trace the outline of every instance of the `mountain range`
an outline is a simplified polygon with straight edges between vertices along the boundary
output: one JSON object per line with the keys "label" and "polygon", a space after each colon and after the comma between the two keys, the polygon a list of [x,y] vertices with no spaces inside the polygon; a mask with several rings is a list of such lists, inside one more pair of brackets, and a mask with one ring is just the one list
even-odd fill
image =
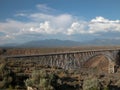
{"label": "mountain range", "polygon": [[27,42],[22,44],[14,43],[5,44],[0,46],[1,47],[17,47],[15,48],[19,47],[28,48],[33,48],[31,47],[35,48],[36,46],[36,48],[43,47],[65,47],[80,46],[90,46],[88,45],[93,46],[98,46],[113,45],[120,45],[120,39],[96,39],[88,41],[82,42],[75,41],[69,40],[65,40],[51,39],[48,39],[44,40],[40,40]]}

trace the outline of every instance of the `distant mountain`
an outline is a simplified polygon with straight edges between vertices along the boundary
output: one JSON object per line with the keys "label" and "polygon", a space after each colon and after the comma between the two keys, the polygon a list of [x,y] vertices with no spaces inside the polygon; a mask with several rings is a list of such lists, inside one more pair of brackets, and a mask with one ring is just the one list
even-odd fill
{"label": "distant mountain", "polygon": [[51,39],[46,39],[48,40],[44,40],[34,41],[28,42],[18,46],[21,47],[64,47],[77,46],[81,45],[82,43],[74,41],[69,40],[65,40]]}
{"label": "distant mountain", "polygon": [[14,43],[7,43],[9,44],[0,45],[1,48],[13,48],[18,46],[20,44]]}
{"label": "distant mountain", "polygon": [[120,39],[96,39],[89,41],[84,43],[84,44],[93,45],[120,45]]}
{"label": "distant mountain", "polygon": [[46,47],[65,47],[80,46],[85,46],[92,45],[96,46],[109,45],[120,45],[120,39],[95,39],[90,41],[84,42],[80,42],[68,40],[64,40],[52,39],[45,39],[47,40],[43,40],[33,41],[27,42],[23,44],[17,44],[13,43],[7,44],[0,46],[1,47],[17,47],[15,48],[19,47],[28,48],[26,47],[30,48],[34,47],[32,48]]}

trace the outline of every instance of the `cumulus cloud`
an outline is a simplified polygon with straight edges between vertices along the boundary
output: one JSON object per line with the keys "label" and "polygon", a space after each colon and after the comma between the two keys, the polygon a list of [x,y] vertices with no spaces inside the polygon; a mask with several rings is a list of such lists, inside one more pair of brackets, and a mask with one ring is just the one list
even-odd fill
{"label": "cumulus cloud", "polygon": [[[38,27],[36,27],[37,30],[35,30],[35,28],[33,29],[36,31],[38,30],[39,30],[39,32],[43,33],[43,25],[44,27],[44,35],[45,33],[48,34],[48,30],[50,35],[50,33],[53,34],[57,33],[55,34],[60,33],[65,33],[68,28],[72,23],[74,20],[73,16],[69,14],[64,14],[56,15],[52,15],[40,13],[34,13],[36,14],[32,14],[28,16],[32,21],[33,19],[33,23],[34,22],[40,23],[40,26]],[[45,28],[48,27],[50,28]]]}
{"label": "cumulus cloud", "polygon": [[86,26],[85,22],[74,22],[72,23],[70,28],[68,28],[67,33],[69,35],[78,33],[76,34],[84,34],[88,32],[85,30]]}
{"label": "cumulus cloud", "polygon": [[66,33],[64,32],[66,31],[69,24],[72,23],[72,19],[73,19],[71,15],[67,14],[62,14],[54,16],[55,15],[51,15],[40,13],[33,13],[35,14],[31,14],[28,16],[24,16],[30,19],[30,22],[25,22],[12,19],[8,19],[4,22],[0,22],[0,32],[4,33],[5,34],[3,38],[2,36],[0,39],[11,39],[11,40],[17,37],[21,38],[21,35],[26,35],[26,39],[28,35],[30,34],[34,35],[33,34],[38,36],[37,34],[43,35],[50,34],[48,35],[52,34],[50,35],[55,34],[53,35],[60,33],[58,34],[62,33]]}
{"label": "cumulus cloud", "polygon": [[[42,37],[47,36],[54,37],[54,38],[58,36],[62,36],[69,37],[73,35],[91,35],[93,36],[97,34],[113,32],[120,32],[120,20],[110,20],[100,16],[90,20],[90,21],[77,20],[73,15],[68,14],[64,14],[54,15],[42,13],[35,13],[27,15],[22,14],[18,14],[18,15],[28,18],[30,22],[25,22],[12,19],[8,19],[4,22],[0,22],[0,32],[5,34],[4,35],[0,37],[0,41],[7,40],[11,40],[15,39],[22,38],[23,35],[26,38],[30,39],[31,36],[31,41],[33,37],[34,39],[33,35],[39,37],[41,37],[41,35],[43,35]],[[39,7],[44,7],[45,9],[45,6],[40,6],[39,4]],[[47,10],[47,7],[46,8]]]}
{"label": "cumulus cloud", "polygon": [[[56,10],[50,7],[45,4],[37,4],[36,7],[38,12],[30,13],[23,11],[25,12],[21,12],[14,15],[15,17],[15,19],[6,19],[3,23],[1,20],[0,25],[0,42],[5,43],[5,42],[16,41],[24,41],[40,39],[45,38],[50,39],[48,38],[67,39],[71,39],[80,37],[81,38],[85,37],[89,38],[103,35],[110,36],[111,38],[115,37],[119,38],[120,32],[120,20],[110,20],[106,18],[101,16],[97,16],[94,18],[88,21],[77,19],[80,17],[72,16],[74,15],[64,13],[60,14],[49,14],[52,12],[56,13]],[[20,17],[18,21],[17,18],[17,17]],[[25,20],[27,19],[28,21]]]}
{"label": "cumulus cloud", "polygon": [[88,21],[83,21],[79,22],[81,21],[75,22],[73,22],[67,32],[69,34],[67,35],[78,34],[76,33],[83,34],[94,34],[92,35],[96,34],[108,32],[120,32],[120,20],[113,20],[105,19],[104,17],[98,16],[100,17],[97,17],[87,22]]}
{"label": "cumulus cloud", "polygon": [[[52,34],[57,33],[55,31],[51,26],[49,21],[44,21],[46,22],[40,23],[39,27],[31,27],[27,30],[34,33],[47,34]],[[24,29],[24,31],[25,31],[25,30]]]}
{"label": "cumulus cloud", "polygon": [[72,23],[72,22],[74,19],[72,15],[68,14],[52,15],[41,13],[35,13],[28,16],[28,17],[34,21],[36,22],[40,22],[49,21],[54,24],[56,25],[54,26],[58,25],[56,26],[65,26],[63,27],[68,26],[68,24]]}
{"label": "cumulus cloud", "polygon": [[91,20],[92,23],[120,23],[120,20],[116,20],[112,21],[114,20],[105,19],[104,17],[99,16],[97,17],[96,18]]}
{"label": "cumulus cloud", "polygon": [[93,33],[106,32],[120,32],[120,20],[110,20],[106,19],[103,17],[96,17],[96,18],[91,20],[88,26],[89,26],[89,31]]}

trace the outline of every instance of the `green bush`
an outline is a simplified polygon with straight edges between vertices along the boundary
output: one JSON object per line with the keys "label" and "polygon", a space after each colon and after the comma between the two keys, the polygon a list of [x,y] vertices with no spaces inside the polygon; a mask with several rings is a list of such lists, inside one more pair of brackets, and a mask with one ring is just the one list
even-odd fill
{"label": "green bush", "polygon": [[85,79],[84,78],[83,85],[83,90],[100,90],[99,84],[97,83],[99,83],[97,78],[93,77],[89,77]]}
{"label": "green bush", "polygon": [[109,88],[108,87],[104,87],[104,89],[102,90],[109,90]]}
{"label": "green bush", "polygon": [[38,70],[40,71],[33,71],[32,76],[31,74],[31,78],[30,78],[25,81],[25,84],[26,86],[35,87],[39,89],[43,88],[45,90],[54,90],[54,86],[56,85],[57,81],[57,76],[53,73],[48,72],[50,73],[46,72],[48,71],[42,70]]}
{"label": "green bush", "polygon": [[11,71],[6,67],[6,63],[1,63],[0,66],[0,77],[2,80],[0,82],[0,89],[7,88],[12,84],[10,83],[14,80],[13,79],[11,75]]}

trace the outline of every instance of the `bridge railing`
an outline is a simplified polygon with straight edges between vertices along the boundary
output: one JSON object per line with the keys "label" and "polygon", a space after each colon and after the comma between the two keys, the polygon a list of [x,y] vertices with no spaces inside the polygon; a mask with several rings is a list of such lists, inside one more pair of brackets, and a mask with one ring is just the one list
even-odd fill
{"label": "bridge railing", "polygon": [[15,55],[5,56],[3,57],[10,58],[12,57],[13,58],[26,57],[30,57],[34,56],[32,57],[36,56],[34,57],[41,56],[49,56],[54,55],[67,54],[72,54],[79,53],[92,52],[98,52],[109,51],[113,51],[120,50],[120,48],[115,48],[111,49],[98,49],[86,50],[74,51],[70,51],[60,52],[56,52],[55,54],[55,52],[43,54],[38,54],[24,55]]}

